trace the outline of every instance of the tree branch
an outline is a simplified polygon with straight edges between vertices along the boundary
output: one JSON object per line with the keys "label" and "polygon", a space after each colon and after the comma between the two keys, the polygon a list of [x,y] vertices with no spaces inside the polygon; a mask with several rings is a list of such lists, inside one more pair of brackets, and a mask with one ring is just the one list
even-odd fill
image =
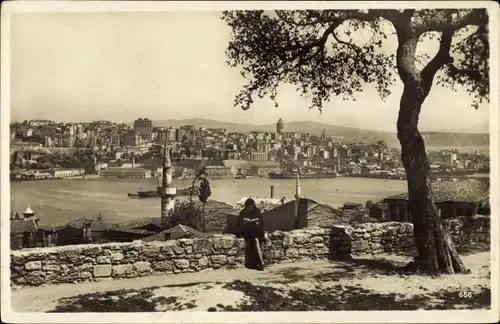
{"label": "tree branch", "polygon": [[417,34],[420,35],[426,32],[435,31],[440,32],[449,29],[453,32],[470,25],[483,26],[488,24],[488,18],[486,9],[479,9],[457,10],[444,9],[442,10],[432,10],[430,15],[426,16],[426,12],[422,12],[421,17],[417,17],[414,22],[414,28]]}
{"label": "tree branch", "polygon": [[450,55],[450,50],[454,31],[451,29],[447,29],[442,32],[442,34],[438,51],[431,61],[425,66],[421,73],[422,84],[426,93],[428,93],[432,84],[434,77],[437,72],[443,65],[448,64],[453,62],[453,59]]}

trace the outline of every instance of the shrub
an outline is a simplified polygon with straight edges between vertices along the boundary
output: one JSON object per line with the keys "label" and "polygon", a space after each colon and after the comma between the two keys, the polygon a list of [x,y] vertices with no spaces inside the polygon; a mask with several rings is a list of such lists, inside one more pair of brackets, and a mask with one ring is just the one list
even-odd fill
{"label": "shrub", "polygon": [[174,207],[170,218],[169,216],[168,227],[172,227],[179,224],[183,225],[188,226],[197,230],[203,230],[202,217],[202,207],[198,206],[193,202],[187,201],[183,201],[175,200]]}

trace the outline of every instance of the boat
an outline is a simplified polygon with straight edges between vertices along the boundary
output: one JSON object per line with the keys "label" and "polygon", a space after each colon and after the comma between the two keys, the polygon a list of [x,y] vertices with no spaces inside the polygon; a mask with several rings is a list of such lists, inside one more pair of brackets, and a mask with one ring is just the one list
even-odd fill
{"label": "boat", "polygon": [[190,188],[186,188],[177,190],[176,193],[177,196],[187,196],[191,194],[192,191],[194,195],[196,192],[196,188],[194,187]]}
{"label": "boat", "polygon": [[279,173],[271,172],[268,174],[270,179],[294,179],[298,176],[302,179],[309,179],[330,178],[334,178],[337,176],[335,172],[330,173],[326,172],[287,172]]}
{"label": "boat", "polygon": [[251,179],[254,177],[250,175],[238,175],[234,178],[237,179]]}
{"label": "boat", "polygon": [[[160,197],[159,193],[156,191],[149,190],[151,191],[137,191],[137,193],[129,193],[126,195],[130,198],[156,198]],[[190,188],[186,188],[184,189],[180,189],[176,191],[176,196],[185,196],[190,195],[192,190]],[[192,192],[195,193],[195,191]]]}

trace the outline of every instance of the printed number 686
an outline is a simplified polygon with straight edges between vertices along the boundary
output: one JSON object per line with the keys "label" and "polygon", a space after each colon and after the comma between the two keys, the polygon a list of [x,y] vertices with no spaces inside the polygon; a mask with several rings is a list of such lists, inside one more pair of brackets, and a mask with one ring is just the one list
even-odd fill
{"label": "printed number 686", "polygon": [[472,292],[461,292],[463,291],[459,292],[459,297],[462,298],[472,298]]}

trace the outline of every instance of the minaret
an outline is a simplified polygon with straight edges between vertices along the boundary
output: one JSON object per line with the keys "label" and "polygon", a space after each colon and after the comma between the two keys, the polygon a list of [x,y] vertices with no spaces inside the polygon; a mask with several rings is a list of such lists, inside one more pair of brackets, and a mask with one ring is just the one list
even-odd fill
{"label": "minaret", "polygon": [[171,213],[174,207],[174,199],[176,192],[176,188],[172,186],[172,167],[171,163],[170,154],[167,145],[167,139],[164,146],[163,164],[162,175],[162,187],[159,188],[159,192],[161,196],[161,225],[164,229],[166,226],[169,214]]}

